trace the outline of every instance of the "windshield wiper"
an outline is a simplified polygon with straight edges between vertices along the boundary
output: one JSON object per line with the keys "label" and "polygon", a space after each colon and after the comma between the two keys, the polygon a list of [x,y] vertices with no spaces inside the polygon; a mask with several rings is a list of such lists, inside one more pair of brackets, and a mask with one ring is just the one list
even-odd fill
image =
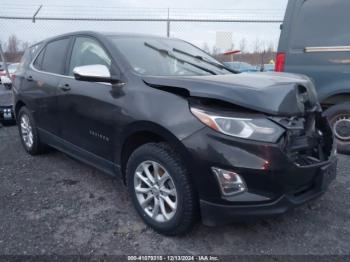
{"label": "windshield wiper", "polygon": [[215,72],[211,70],[201,66],[194,63],[192,63],[188,61],[177,57],[171,53],[167,50],[165,49],[159,48],[153,45],[146,42],[144,42],[144,45],[162,54],[172,58],[182,63],[185,63],[190,65],[199,69],[207,72],[211,74],[216,75],[216,73]]}
{"label": "windshield wiper", "polygon": [[239,73],[235,70],[230,69],[225,66],[215,62],[210,61],[199,55],[194,55],[176,48],[171,49],[175,52],[191,57],[202,61],[206,63],[216,67],[220,69],[224,69],[230,72],[238,74],[236,73]]}

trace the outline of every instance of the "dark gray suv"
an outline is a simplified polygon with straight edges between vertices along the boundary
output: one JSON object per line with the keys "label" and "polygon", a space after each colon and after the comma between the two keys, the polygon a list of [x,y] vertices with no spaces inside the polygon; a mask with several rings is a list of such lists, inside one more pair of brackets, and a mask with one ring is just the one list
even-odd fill
{"label": "dark gray suv", "polygon": [[338,150],[343,153],[350,153],[350,34],[349,30],[350,18],[349,14],[350,6],[350,1],[346,0],[290,0],[287,9],[282,29],[279,45],[276,64],[276,71],[283,71],[304,74],[310,77],[314,80],[319,98],[326,115],[330,121],[337,139]]}
{"label": "dark gray suv", "polygon": [[111,175],[120,177],[127,186],[136,209],[145,222],[158,232],[169,235],[185,234],[199,217],[207,225],[225,224],[240,219],[281,214],[294,207],[321,196],[335,177],[337,163],[333,135],[327,120],[322,114],[313,84],[307,77],[290,74],[260,73],[252,74],[236,74],[203,51],[188,43],[180,40],[153,36],[114,33],[76,32],[48,39],[30,47],[25,53],[13,82],[14,105],[19,131],[24,149],[30,154],[35,155],[44,152],[47,145],[58,149]]}

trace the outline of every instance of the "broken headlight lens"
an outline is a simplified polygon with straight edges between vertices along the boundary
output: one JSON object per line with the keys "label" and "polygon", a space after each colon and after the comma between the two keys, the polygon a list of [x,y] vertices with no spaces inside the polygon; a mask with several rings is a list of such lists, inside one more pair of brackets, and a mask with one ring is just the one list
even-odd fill
{"label": "broken headlight lens", "polygon": [[235,137],[259,141],[268,142],[276,142],[281,136],[284,132],[284,129],[270,120],[266,118],[250,118],[230,117],[218,116],[196,108],[191,108],[191,112],[203,123],[213,129],[224,134]]}

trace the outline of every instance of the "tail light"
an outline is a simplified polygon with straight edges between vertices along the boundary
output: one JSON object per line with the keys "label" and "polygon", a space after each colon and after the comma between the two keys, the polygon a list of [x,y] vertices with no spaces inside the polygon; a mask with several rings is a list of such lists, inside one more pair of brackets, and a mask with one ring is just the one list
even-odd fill
{"label": "tail light", "polygon": [[16,77],[16,76],[17,75],[13,74],[12,73],[11,78],[12,83],[14,83],[14,81]]}
{"label": "tail light", "polygon": [[282,52],[278,52],[280,53],[277,53],[275,66],[275,71],[278,72],[283,72],[284,70],[285,64],[286,54]]}

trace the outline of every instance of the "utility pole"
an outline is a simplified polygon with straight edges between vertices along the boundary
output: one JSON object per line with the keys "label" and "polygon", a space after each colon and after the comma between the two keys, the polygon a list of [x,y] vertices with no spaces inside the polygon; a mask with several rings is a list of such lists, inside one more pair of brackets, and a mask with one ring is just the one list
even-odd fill
{"label": "utility pole", "polygon": [[169,8],[168,8],[167,23],[167,36],[169,39],[170,35],[170,19]]}
{"label": "utility pole", "polygon": [[40,5],[34,14],[32,18],[32,22],[35,23],[35,19],[42,7],[42,5]]}

